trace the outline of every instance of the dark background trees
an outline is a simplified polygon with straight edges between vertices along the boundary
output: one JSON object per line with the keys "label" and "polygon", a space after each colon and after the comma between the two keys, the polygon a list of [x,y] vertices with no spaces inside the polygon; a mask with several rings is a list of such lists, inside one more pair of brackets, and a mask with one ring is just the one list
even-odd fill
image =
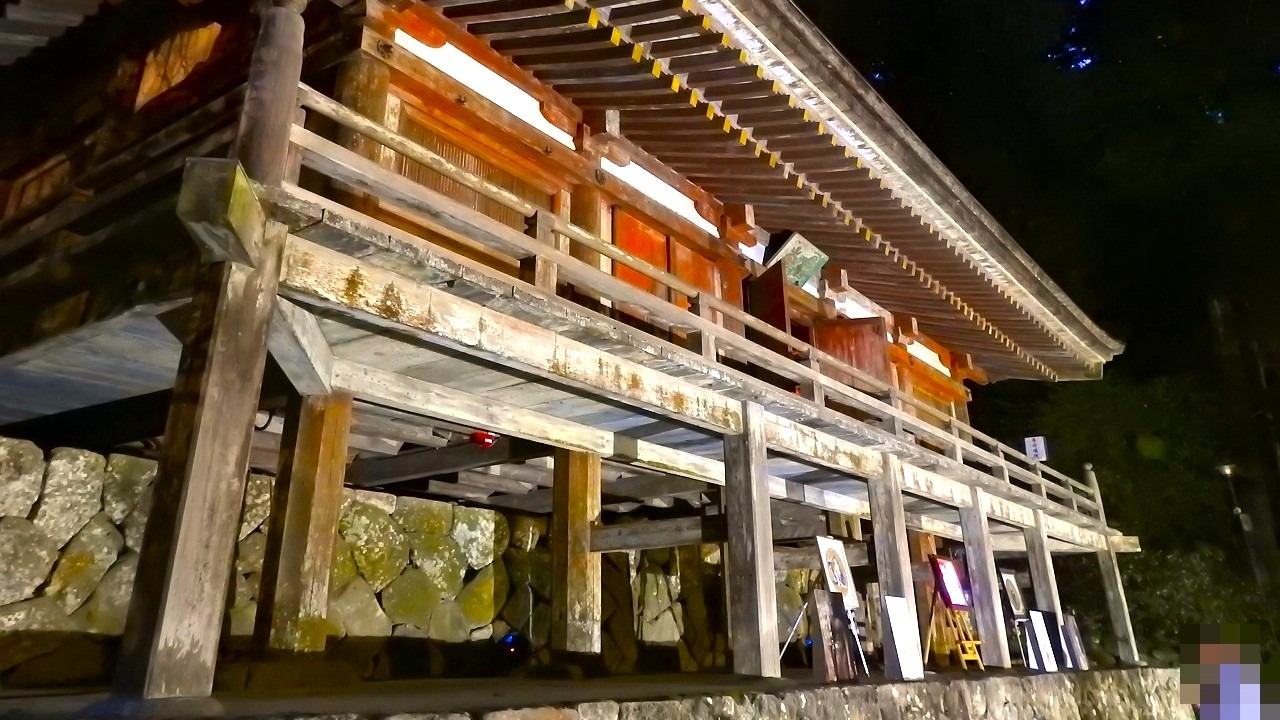
{"label": "dark background trees", "polygon": [[[1275,492],[1276,448],[1271,421],[1280,344],[1280,238],[1273,215],[1280,206],[1280,5],[1254,0],[1123,2],[1116,0],[965,0],[840,2],[796,0],[951,170],[1093,319],[1129,345],[1101,382],[1069,384],[1007,382],[975,391],[974,422],[1011,443],[1031,434],[1048,435],[1052,464],[1074,472],[1085,461],[1095,462],[1112,524],[1142,537],[1146,553],[1123,561],[1141,641],[1149,647],[1177,643],[1177,622],[1261,621],[1275,612],[1273,595],[1241,595],[1255,587],[1231,500],[1218,466],[1232,462],[1249,477],[1237,477],[1246,512],[1264,524]],[[1209,310],[1216,297],[1234,321],[1216,328]],[[1274,546],[1274,529],[1256,526]]]}

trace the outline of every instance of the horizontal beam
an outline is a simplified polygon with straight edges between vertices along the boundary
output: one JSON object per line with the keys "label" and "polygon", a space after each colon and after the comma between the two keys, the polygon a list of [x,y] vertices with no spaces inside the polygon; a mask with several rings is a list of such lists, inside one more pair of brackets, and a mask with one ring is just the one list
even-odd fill
{"label": "horizontal beam", "polygon": [[551,453],[551,447],[515,438],[501,437],[490,447],[483,447],[471,443],[418,450],[387,457],[355,460],[347,469],[346,482],[357,487],[375,487],[457,473],[500,464],[518,462],[537,457],[545,457]]}

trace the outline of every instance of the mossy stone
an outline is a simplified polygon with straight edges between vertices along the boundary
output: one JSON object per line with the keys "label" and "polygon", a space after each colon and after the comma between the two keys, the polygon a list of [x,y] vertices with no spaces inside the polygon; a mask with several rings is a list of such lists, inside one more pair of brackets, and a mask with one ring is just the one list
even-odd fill
{"label": "mossy stone", "polygon": [[454,520],[454,507],[447,503],[419,498],[399,497],[393,516],[412,540],[425,536],[430,537],[447,537],[451,532]]}
{"label": "mossy stone", "polygon": [[385,511],[364,503],[354,502],[341,518],[340,531],[350,547],[359,572],[375,591],[380,591],[400,575],[409,559],[409,543],[399,525]]}
{"label": "mossy stone", "polygon": [[462,550],[452,538],[447,536],[420,536],[411,539],[413,565],[421,571],[438,591],[440,597],[454,598],[463,588],[468,565],[465,555]]}
{"label": "mossy stone", "polygon": [[455,643],[465,642],[469,639],[471,627],[460,605],[453,601],[445,601],[437,605],[432,614],[431,622],[428,633],[431,638],[444,642]]}
{"label": "mossy stone", "polygon": [[456,599],[472,629],[490,624],[496,617],[507,600],[508,588],[508,578],[502,562],[494,562],[485,567],[466,585]]}
{"label": "mossy stone", "polygon": [[424,629],[429,628],[432,612],[445,596],[436,583],[423,572],[414,568],[409,568],[405,572],[382,591],[381,597],[383,610],[394,623],[414,626]]}
{"label": "mossy stone", "polygon": [[329,590],[331,595],[339,593],[354,579],[358,576],[358,570],[351,549],[341,535],[336,535],[331,565]]}
{"label": "mossy stone", "polygon": [[491,510],[458,506],[454,510],[454,519],[451,531],[451,535],[463,552],[470,567],[478,569],[489,565],[495,558],[498,518],[498,514]]}

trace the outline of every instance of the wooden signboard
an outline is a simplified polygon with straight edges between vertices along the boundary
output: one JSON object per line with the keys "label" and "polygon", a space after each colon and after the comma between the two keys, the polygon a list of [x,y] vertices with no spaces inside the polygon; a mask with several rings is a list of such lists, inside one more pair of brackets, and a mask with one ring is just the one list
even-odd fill
{"label": "wooden signboard", "polygon": [[857,675],[853,659],[857,640],[844,605],[842,595],[818,588],[811,590],[810,609],[811,632],[814,637],[813,669],[815,680],[828,683],[852,679]]}

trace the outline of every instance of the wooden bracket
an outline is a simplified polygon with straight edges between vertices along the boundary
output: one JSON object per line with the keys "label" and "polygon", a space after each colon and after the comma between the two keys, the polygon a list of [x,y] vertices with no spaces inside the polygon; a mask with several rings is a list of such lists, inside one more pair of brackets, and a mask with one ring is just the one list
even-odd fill
{"label": "wooden bracket", "polygon": [[187,161],[177,205],[177,215],[199,246],[204,262],[231,262],[256,268],[263,239],[265,214],[248,178],[238,161],[229,159],[193,158]]}

